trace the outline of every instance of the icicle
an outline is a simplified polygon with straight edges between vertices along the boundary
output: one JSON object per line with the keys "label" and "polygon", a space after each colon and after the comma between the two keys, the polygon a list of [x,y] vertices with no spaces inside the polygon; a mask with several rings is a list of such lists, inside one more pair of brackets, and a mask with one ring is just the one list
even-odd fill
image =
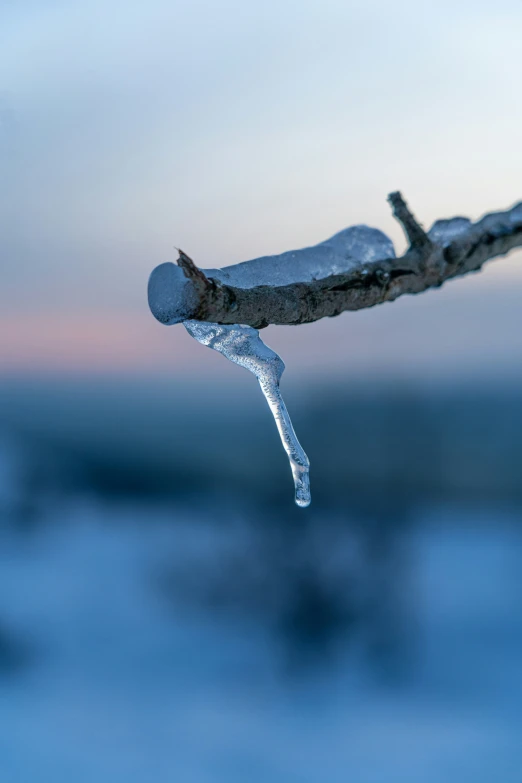
{"label": "icicle", "polygon": [[309,481],[309,461],[296,436],[287,409],[280,392],[279,384],[285,365],[281,358],[262,341],[257,330],[251,327],[242,325],[226,325],[188,320],[183,323],[189,334],[201,343],[223,354],[227,359],[251,371],[257,379],[273,415],[285,450],[289,459],[295,485],[295,501],[298,506],[305,507],[309,505],[311,500]]}

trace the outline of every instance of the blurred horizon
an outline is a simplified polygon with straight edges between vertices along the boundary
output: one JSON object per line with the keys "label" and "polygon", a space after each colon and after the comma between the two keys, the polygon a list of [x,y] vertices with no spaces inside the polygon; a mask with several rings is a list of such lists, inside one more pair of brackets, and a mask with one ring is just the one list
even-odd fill
{"label": "blurred horizon", "polygon": [[[516,322],[522,287],[522,268],[519,264],[520,253],[516,252],[509,258],[495,261],[479,273],[448,281],[444,287],[365,310],[295,327],[270,326],[262,331],[263,339],[282,355],[288,369],[285,378],[305,379],[312,372],[314,381],[318,372],[342,382],[380,377],[393,381],[420,382],[428,375],[435,383],[472,382],[479,378],[488,383],[493,374],[501,382],[522,379],[522,333],[511,326]],[[165,328],[154,320],[144,299],[142,312],[96,310],[34,311],[24,316],[6,313],[0,315],[0,370],[5,377],[79,377],[83,375],[141,377],[178,379],[180,372],[201,377],[217,373],[234,381],[236,375],[227,361],[197,345],[181,326]],[[492,272],[495,266],[505,266],[502,274]]]}

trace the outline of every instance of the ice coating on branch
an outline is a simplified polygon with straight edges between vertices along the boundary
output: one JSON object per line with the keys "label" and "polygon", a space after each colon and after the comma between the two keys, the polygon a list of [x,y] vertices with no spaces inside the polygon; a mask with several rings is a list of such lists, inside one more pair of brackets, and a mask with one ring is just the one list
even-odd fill
{"label": "ice coating on branch", "polygon": [[517,226],[522,224],[522,202],[514,206],[510,215],[510,219],[511,223]]}
{"label": "ice coating on branch", "polygon": [[446,246],[450,244],[455,239],[469,229],[471,225],[471,220],[461,217],[456,217],[451,219],[436,221],[428,233],[429,238],[434,242]]}
{"label": "ice coating on branch", "polygon": [[395,257],[394,246],[390,239],[380,230],[363,225],[356,225],[339,232],[329,239],[317,245],[293,251],[289,251],[276,256],[267,256],[230,266],[223,269],[204,270],[207,276],[214,277],[229,285],[244,288],[250,288],[261,285],[284,286],[299,282],[307,282],[346,272],[361,264]]}
{"label": "ice coating on branch", "polygon": [[[267,256],[219,269],[202,269],[206,276],[231,286],[246,289],[264,285],[271,286],[284,286],[300,282],[304,283],[348,272],[354,268],[360,268],[361,264],[387,259],[395,258],[394,246],[390,239],[380,230],[363,225],[356,225],[339,232],[329,239],[317,245],[272,256]],[[153,314],[161,323],[169,325],[181,322],[195,314],[197,299],[191,284],[177,265],[165,262],[154,269],[149,279],[148,294],[149,305]]]}
{"label": "ice coating on branch", "polygon": [[150,309],[157,320],[166,325],[176,324],[190,316],[195,300],[193,288],[189,284],[180,266],[167,262],[156,267],[151,274],[148,283],[148,300]]}
{"label": "ice coating on branch", "polygon": [[219,352],[231,361],[251,371],[257,379],[273,415],[285,450],[288,456],[295,484],[295,501],[298,506],[307,507],[311,502],[309,479],[309,461],[297,438],[279,388],[279,384],[285,365],[281,358],[262,341],[257,330],[251,327],[242,325],[226,325],[190,320],[186,320],[184,325],[190,335],[203,344]]}
{"label": "ice coating on branch", "polygon": [[[475,225],[483,230],[486,229],[493,237],[498,238],[512,233],[513,227],[522,225],[522,203],[519,203],[507,212],[497,212],[486,215],[480,220]],[[461,217],[457,217],[446,220],[439,220],[435,222],[429,232],[430,239],[439,244],[446,246],[470,229],[473,224],[469,219]]]}

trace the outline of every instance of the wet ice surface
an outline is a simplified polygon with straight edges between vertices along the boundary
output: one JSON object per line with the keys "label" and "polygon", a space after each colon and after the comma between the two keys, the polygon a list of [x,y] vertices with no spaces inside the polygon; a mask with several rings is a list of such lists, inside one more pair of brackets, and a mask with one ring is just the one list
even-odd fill
{"label": "wet ice surface", "polygon": [[428,234],[431,240],[439,244],[446,246],[469,229],[471,225],[471,220],[461,217],[454,218],[445,220],[439,220],[434,223]]}
{"label": "wet ice surface", "polygon": [[514,206],[511,213],[510,218],[511,223],[517,225],[522,225],[522,202]]}
{"label": "wet ice surface", "polygon": [[259,285],[284,286],[297,282],[308,282],[348,271],[363,264],[396,257],[392,241],[380,230],[363,225],[356,225],[343,230],[324,242],[314,246],[298,250],[286,252],[276,256],[268,256],[220,269],[208,270],[207,274],[233,286],[244,288],[250,288]]}
{"label": "wet ice surface", "polygon": [[519,782],[522,763],[520,724],[522,717],[520,578],[521,535],[517,529],[494,518],[478,529],[475,518],[436,512],[414,535],[418,637],[407,680],[390,687],[369,677],[361,663],[349,657],[305,680],[288,680],[277,673],[275,649],[254,624],[222,622],[212,614],[193,610],[167,611],[152,588],[151,575],[160,561],[181,564],[198,547],[212,553],[227,531],[219,524],[213,538],[207,521],[179,509],[172,525],[172,509],[157,512],[80,505],[53,511],[53,524],[23,542],[3,537],[0,552],[0,590],[2,618],[35,647],[34,667],[0,684],[0,762],[2,783],[53,781],[57,783],[171,782],[198,783],[298,783],[393,782],[410,783]]}
{"label": "wet ice surface", "polygon": [[[284,363],[280,357],[262,341],[257,330],[245,325],[224,325],[194,321],[185,321],[184,325],[190,335],[200,343],[217,351],[234,363],[247,369],[255,375],[272,413],[284,448],[289,459],[295,486],[295,503],[301,507],[307,507],[311,501],[309,477],[309,461],[297,438],[279,387],[280,380],[285,367]],[[234,428],[234,421],[230,420],[230,427]]]}

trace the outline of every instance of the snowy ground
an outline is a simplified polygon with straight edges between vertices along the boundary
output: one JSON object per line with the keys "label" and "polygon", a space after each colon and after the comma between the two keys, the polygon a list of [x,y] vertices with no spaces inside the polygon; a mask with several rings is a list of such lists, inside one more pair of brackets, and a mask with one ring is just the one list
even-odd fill
{"label": "snowy ground", "polygon": [[416,633],[407,676],[395,683],[378,682],[353,655],[341,656],[337,663],[299,678],[282,675],[275,646],[261,625],[232,619],[192,605],[167,605],[153,585],[159,564],[187,561],[198,548],[214,548],[207,520],[191,519],[183,509],[140,509],[81,500],[56,507],[29,536],[4,530],[0,554],[0,620],[26,649],[26,665],[3,674],[0,683],[0,780],[4,783],[145,783],[236,783],[285,783],[482,782],[516,783],[522,779],[522,532],[509,516],[470,517],[447,509],[424,517],[413,536],[413,571],[409,586],[416,609]]}

